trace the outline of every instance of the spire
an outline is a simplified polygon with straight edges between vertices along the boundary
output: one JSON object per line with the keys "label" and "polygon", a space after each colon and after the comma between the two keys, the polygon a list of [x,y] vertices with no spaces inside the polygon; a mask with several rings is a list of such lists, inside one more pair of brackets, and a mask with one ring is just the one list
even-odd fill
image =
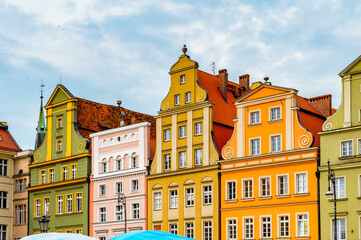
{"label": "spire", "polygon": [[43,106],[43,87],[45,86],[43,83],[43,81],[41,81],[41,86],[40,84],[41,91],[40,89],[41,95],[40,100],[41,98],[39,117],[38,124],[36,129],[37,131],[35,143],[35,148],[33,149],[37,149],[42,143],[44,139],[45,135],[45,120]]}

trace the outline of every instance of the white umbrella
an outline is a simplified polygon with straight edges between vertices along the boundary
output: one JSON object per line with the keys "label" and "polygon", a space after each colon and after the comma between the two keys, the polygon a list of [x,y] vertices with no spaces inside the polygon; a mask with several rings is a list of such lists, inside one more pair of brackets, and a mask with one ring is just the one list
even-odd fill
{"label": "white umbrella", "polygon": [[65,233],[43,233],[39,234],[36,234],[21,238],[20,240],[56,240],[97,240],[97,239],[83,235],[79,234]]}

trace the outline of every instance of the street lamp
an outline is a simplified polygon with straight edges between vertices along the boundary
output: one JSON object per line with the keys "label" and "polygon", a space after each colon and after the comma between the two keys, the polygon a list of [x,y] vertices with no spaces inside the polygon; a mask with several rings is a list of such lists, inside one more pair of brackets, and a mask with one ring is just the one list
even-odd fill
{"label": "street lamp", "polygon": [[48,228],[49,222],[50,220],[45,217],[47,216],[43,215],[41,219],[37,220],[39,221],[40,228],[40,232],[42,233],[46,233]]}
{"label": "street lamp", "polygon": [[121,203],[122,204],[124,212],[125,228],[125,233],[127,233],[127,217],[126,212],[127,214],[126,209],[126,199],[125,195],[121,192],[119,190],[118,195],[118,207]]}
{"label": "street lamp", "polygon": [[[334,240],[337,240],[337,219],[336,202],[336,192],[335,175],[334,170],[330,168],[330,162],[328,159],[328,191],[324,194],[327,196],[333,196],[334,206]],[[333,189],[333,193],[331,190],[330,185],[330,181],[332,183]]]}

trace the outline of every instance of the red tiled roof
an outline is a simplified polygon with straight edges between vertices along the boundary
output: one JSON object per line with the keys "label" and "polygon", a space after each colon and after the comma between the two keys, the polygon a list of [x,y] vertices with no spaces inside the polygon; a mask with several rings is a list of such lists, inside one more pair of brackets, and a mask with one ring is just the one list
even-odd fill
{"label": "red tiled roof", "polygon": [[0,138],[1,136],[0,145],[0,150],[10,151],[13,152],[17,152],[21,151],[20,147],[19,147],[14,139],[8,130],[7,126],[0,123]]}
{"label": "red tiled roof", "polygon": [[300,96],[296,96],[296,105],[300,108],[313,113],[317,115],[322,116],[324,118],[325,116],[318,110],[312,105],[308,102],[308,99]]}
{"label": "red tiled roof", "polygon": [[146,121],[151,123],[150,139],[155,139],[156,133],[155,135],[156,126],[154,117],[149,115],[133,111],[120,107],[102,104],[79,98],[75,98],[78,100],[77,105],[77,125],[79,133],[84,137],[91,141],[89,134],[96,132],[114,128],[119,127],[122,120],[123,120],[126,126],[132,124]]}

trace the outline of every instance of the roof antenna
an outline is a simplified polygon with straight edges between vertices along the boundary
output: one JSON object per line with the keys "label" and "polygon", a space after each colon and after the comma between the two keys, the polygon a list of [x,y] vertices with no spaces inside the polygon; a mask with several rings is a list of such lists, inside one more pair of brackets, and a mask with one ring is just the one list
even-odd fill
{"label": "roof antenna", "polygon": [[214,76],[215,74],[215,62],[213,62],[208,66],[210,66]]}
{"label": "roof antenna", "polygon": [[60,76],[60,84],[62,84],[62,81]]}
{"label": "roof antenna", "polygon": [[42,89],[46,86],[43,84],[43,79],[41,79],[41,85],[40,86],[41,90],[40,88],[41,95],[41,99],[43,99],[43,95],[44,89]]}

